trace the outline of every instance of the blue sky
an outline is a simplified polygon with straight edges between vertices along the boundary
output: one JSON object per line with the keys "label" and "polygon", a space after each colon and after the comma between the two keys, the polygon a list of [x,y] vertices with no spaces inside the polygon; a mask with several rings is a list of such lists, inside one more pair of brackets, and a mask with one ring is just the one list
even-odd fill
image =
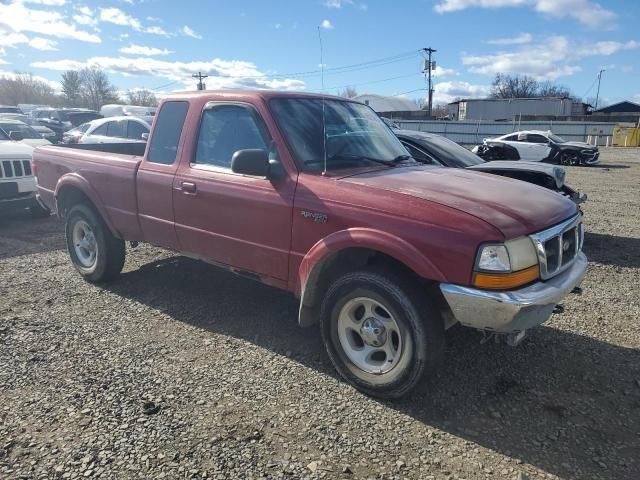
{"label": "blue sky", "polygon": [[199,70],[210,75],[206,82],[209,89],[233,87],[321,90],[318,26],[322,34],[325,70],[324,85],[329,92],[351,85],[359,92],[424,97],[425,80],[421,72],[421,48],[430,46],[438,50],[435,56],[438,66],[435,75],[435,103],[449,102],[455,97],[484,96],[496,72],[526,74],[568,86],[576,96],[595,97],[595,79],[599,69],[605,68],[600,96],[610,103],[624,99],[640,101],[640,1],[613,0],[597,3],[592,0],[311,0],[284,1],[214,0],[123,0],[97,1],[67,0],[0,0],[0,75],[9,76],[14,72],[29,72],[56,85],[63,71],[96,64],[105,70],[119,90],[146,87],[160,93],[195,87],[190,75]]}

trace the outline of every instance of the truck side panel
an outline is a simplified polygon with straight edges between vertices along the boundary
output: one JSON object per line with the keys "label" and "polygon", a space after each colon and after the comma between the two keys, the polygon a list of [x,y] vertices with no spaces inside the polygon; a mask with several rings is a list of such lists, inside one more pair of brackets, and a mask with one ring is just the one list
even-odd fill
{"label": "truck side panel", "polygon": [[136,173],[142,157],[72,149],[50,146],[37,148],[33,156],[36,169],[40,194],[47,205],[55,211],[61,194],[65,194],[65,190],[72,188],[78,190],[90,198],[103,213],[107,222],[119,237],[129,240],[142,240],[142,234],[137,216],[136,185]]}

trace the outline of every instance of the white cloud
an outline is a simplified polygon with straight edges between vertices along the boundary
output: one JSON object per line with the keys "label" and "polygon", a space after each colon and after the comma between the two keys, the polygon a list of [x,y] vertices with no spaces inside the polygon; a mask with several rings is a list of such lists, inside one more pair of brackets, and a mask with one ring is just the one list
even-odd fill
{"label": "white cloud", "polygon": [[445,82],[440,82],[434,85],[434,104],[450,103],[457,98],[468,98],[472,97],[477,98],[485,97],[490,93],[491,87],[488,85],[479,85],[461,81],[449,81]]}
{"label": "white cloud", "polygon": [[128,26],[139,32],[142,28],[141,23],[135,18],[127,14],[119,8],[113,7],[107,8],[100,8],[100,21],[111,23],[122,26]]}
{"label": "white cloud", "polygon": [[5,47],[15,48],[18,44],[25,44],[35,49],[43,51],[53,51],[57,50],[56,46],[58,42],[40,37],[37,37],[30,39],[25,35],[21,33],[9,33],[0,31],[0,43]]}
{"label": "white cloud", "polygon": [[324,0],[324,5],[329,8],[334,8],[339,9],[348,4],[349,5],[353,4],[353,0]]}
{"label": "white cloud", "polygon": [[183,35],[197,39],[202,39],[203,37],[197,33],[192,29],[188,26],[184,25],[181,31]]}
{"label": "white cloud", "polygon": [[611,55],[619,51],[636,49],[640,47],[640,43],[632,40],[623,43],[615,41],[600,41],[590,45],[580,48],[576,53],[581,56],[601,55],[606,56]]}
{"label": "white cloud", "polygon": [[533,7],[537,12],[557,18],[572,17],[588,27],[610,29],[616,18],[615,13],[590,0],[442,0],[434,6],[434,10],[439,13],[448,13],[475,7],[482,8],[527,7]]}
{"label": "white cloud", "polygon": [[435,69],[432,72],[432,76],[436,78],[438,77],[442,77],[454,75],[458,75],[459,74],[455,71],[457,70],[445,68],[439,65],[437,65]]}
{"label": "white cloud", "polygon": [[527,33],[523,33],[515,37],[495,39],[487,41],[488,44],[499,45],[512,45],[527,44],[531,42],[533,38],[532,34]]}
{"label": "white cloud", "polygon": [[127,47],[120,48],[119,51],[126,54],[137,55],[149,56],[160,55],[168,55],[174,52],[167,49],[161,49],[153,47],[138,45],[131,45]]}
{"label": "white cloud", "polygon": [[62,6],[66,4],[66,0],[22,0],[22,3],[27,3],[38,4],[48,6]]}
{"label": "white cloud", "polygon": [[52,40],[40,37],[36,37],[29,41],[29,46],[35,49],[43,51],[57,51],[58,49],[56,48],[57,42]]}
{"label": "white cloud", "polygon": [[194,84],[191,78],[192,73],[199,71],[210,76],[206,81],[208,89],[233,88],[271,89],[298,90],[304,88],[304,82],[296,79],[272,79],[262,72],[251,62],[231,60],[213,59],[208,61],[174,62],[148,57],[129,58],[125,57],[93,57],[83,61],[68,59],[52,61],[31,62],[31,67],[61,71],[79,69],[95,65],[110,73],[115,73],[127,76],[140,76],[161,77],[179,82],[189,89],[194,89]]}
{"label": "white cloud", "polygon": [[101,43],[101,38],[94,34],[84,31],[78,30],[74,24],[67,22],[64,16],[58,12],[47,10],[37,10],[26,7],[25,4],[20,2],[7,4],[0,2],[0,29],[12,32],[32,32],[54,37],[72,39],[93,43]]}
{"label": "white cloud", "polygon": [[505,51],[484,55],[467,55],[462,58],[463,64],[468,66],[472,73],[487,75],[493,75],[500,73],[529,75],[539,80],[556,80],[561,77],[569,76],[581,71],[581,67],[576,63],[582,58],[590,56],[610,56],[620,51],[640,48],[640,42],[634,41],[621,42],[611,41],[602,41],[589,44],[573,44],[565,36],[554,36],[547,39],[541,43],[533,44],[511,51]]}
{"label": "white cloud", "polygon": [[325,19],[326,20],[323,20],[320,26],[325,29],[332,29],[334,28],[332,24],[329,20]]}
{"label": "white cloud", "polygon": [[80,6],[82,7],[78,7],[77,9],[80,14],[89,16],[94,14],[92,13],[94,13],[92,9],[86,6]]}
{"label": "white cloud", "polygon": [[147,27],[144,31],[147,33],[157,35],[168,37],[174,36],[173,35],[166,31],[161,27],[157,26],[150,26],[152,27]]}

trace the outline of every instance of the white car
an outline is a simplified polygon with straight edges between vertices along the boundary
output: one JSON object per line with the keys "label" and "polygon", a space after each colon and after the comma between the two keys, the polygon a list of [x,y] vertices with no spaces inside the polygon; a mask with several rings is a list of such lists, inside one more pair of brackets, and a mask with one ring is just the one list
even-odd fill
{"label": "white car", "polygon": [[141,118],[128,116],[121,116],[119,117],[109,117],[91,121],[89,126],[84,134],[79,139],[77,143],[84,144],[117,143],[145,143],[148,137],[151,126],[149,122]]}
{"label": "white car", "polygon": [[102,106],[100,113],[103,117],[126,116],[140,116],[142,117],[155,115],[156,107],[147,107],[131,105],[111,104]]}
{"label": "white car", "polygon": [[24,209],[29,209],[33,216],[48,216],[50,211],[40,203],[36,197],[37,187],[31,164],[33,147],[10,140],[3,130],[0,130],[0,211]]}
{"label": "white car", "polygon": [[475,147],[472,151],[486,160],[523,160],[527,161],[557,163],[565,165],[593,165],[599,163],[599,152],[597,147],[583,142],[570,142],[548,131],[531,130],[515,132],[491,139],[484,139],[483,144]]}
{"label": "white car", "polygon": [[51,145],[50,141],[44,138],[30,126],[23,122],[18,120],[6,118],[0,118],[0,129],[12,140],[29,145],[29,146],[34,147],[46,145]]}

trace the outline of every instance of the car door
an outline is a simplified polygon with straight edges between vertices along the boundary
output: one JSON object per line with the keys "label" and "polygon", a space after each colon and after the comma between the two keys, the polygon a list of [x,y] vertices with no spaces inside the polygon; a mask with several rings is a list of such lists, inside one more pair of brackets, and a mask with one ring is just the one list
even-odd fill
{"label": "car door", "polygon": [[81,143],[92,144],[109,143],[108,130],[109,132],[109,124],[112,123],[108,121],[103,123],[102,123],[94,128],[90,128],[84,135],[81,140]]}
{"label": "car door", "polygon": [[163,103],[159,113],[143,160],[138,170],[136,179],[138,210],[138,216],[144,240],[149,243],[178,251],[178,246],[174,220],[173,189],[175,175],[179,164],[178,160],[184,141],[182,133],[185,121],[189,108],[189,103],[185,101],[168,101]]}
{"label": "car door", "polygon": [[283,281],[287,280],[290,245],[293,201],[295,182],[284,174],[272,179],[237,174],[231,171],[232,156],[236,151],[246,149],[269,149],[271,159],[277,158],[278,153],[271,140],[272,136],[259,114],[253,106],[241,103],[211,102],[203,109],[191,158],[182,160],[174,182],[174,208],[176,231],[181,251],[206,260],[265,277],[270,277]]}
{"label": "car door", "polygon": [[550,155],[551,149],[548,138],[540,134],[527,134],[526,140],[530,150],[530,156],[532,161],[540,161],[545,159]]}
{"label": "car door", "polygon": [[526,141],[526,134],[520,133],[515,133],[502,138],[502,142],[507,145],[511,146],[517,150],[521,160],[527,160],[527,161],[531,159],[531,152],[530,145]]}

